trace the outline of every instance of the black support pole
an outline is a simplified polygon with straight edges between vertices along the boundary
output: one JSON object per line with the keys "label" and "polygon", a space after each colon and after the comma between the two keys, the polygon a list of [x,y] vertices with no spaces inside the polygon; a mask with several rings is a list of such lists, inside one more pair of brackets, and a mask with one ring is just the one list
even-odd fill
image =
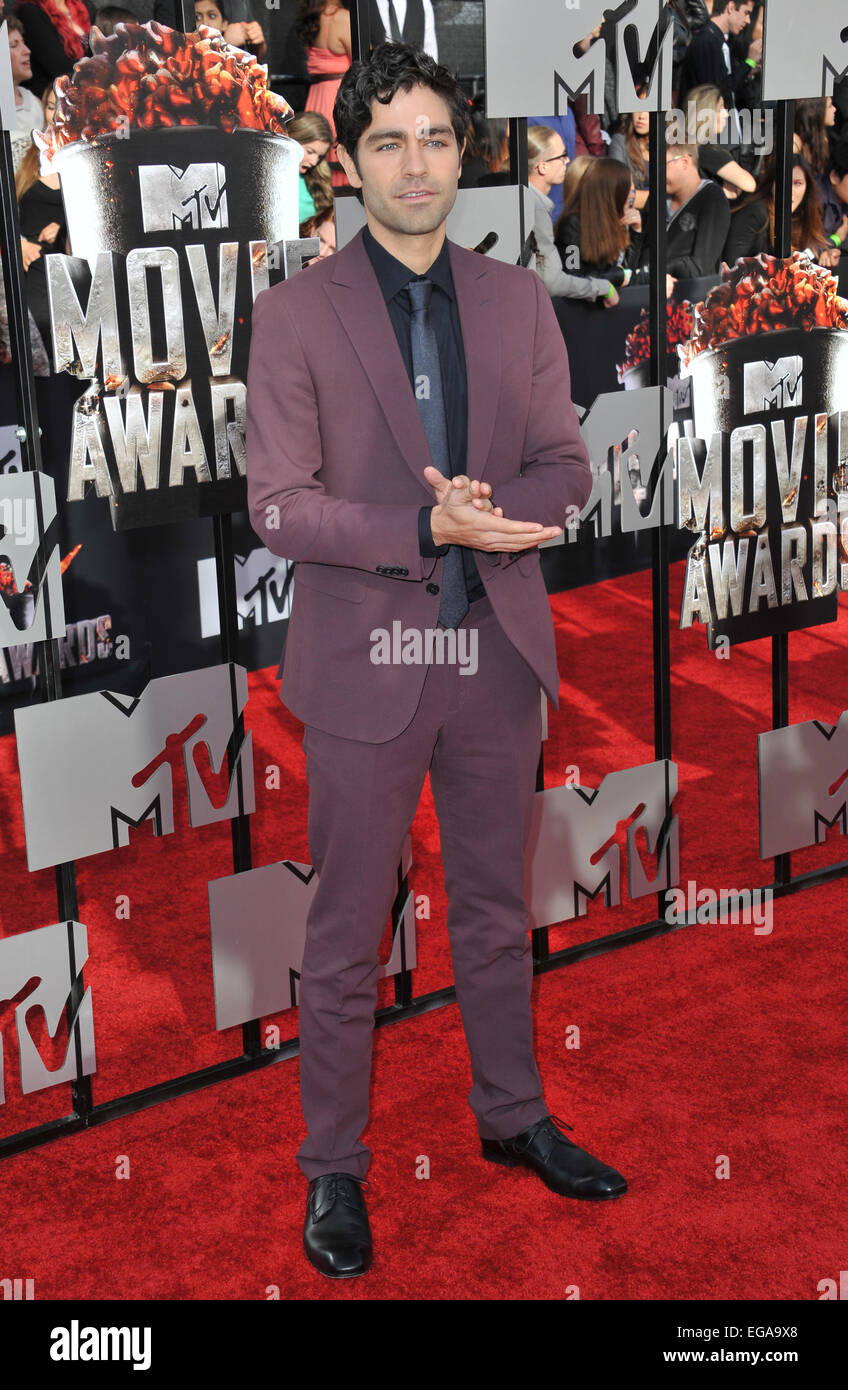
{"label": "black support pole", "polygon": [[[775,128],[777,159],[774,214],[774,251],[779,258],[791,255],[791,226],[792,222],[791,201],[793,163],[794,101],[784,101],[777,104]],[[789,633],[781,633],[772,637],[772,728],[786,728],[789,723]],[[774,857],[774,880],[776,886],[783,887],[791,881],[791,855],[787,853]]]}
{"label": "black support pole", "polygon": [[[665,514],[663,475],[667,422],[661,406],[659,457],[653,474],[661,493],[660,524],[651,531],[652,563],[652,631],[654,730],[655,759],[671,759],[672,745],[670,661],[669,525],[673,518]],[[647,234],[650,251],[649,323],[650,339],[650,385],[665,387],[667,382],[666,203],[666,149],[665,112],[651,111],[649,128],[649,198],[645,209],[648,219]],[[657,897],[657,917],[664,921],[668,897],[662,890]],[[661,81],[661,66],[656,81]]]}

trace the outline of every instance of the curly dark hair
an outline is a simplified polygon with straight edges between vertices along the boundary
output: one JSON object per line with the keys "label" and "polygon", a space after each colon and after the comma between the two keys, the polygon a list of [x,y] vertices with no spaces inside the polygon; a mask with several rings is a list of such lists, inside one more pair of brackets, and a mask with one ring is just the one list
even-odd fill
{"label": "curly dark hair", "polygon": [[416,85],[426,86],[441,95],[449,108],[450,120],[459,149],[466,134],[469,118],[469,100],[452,73],[419,48],[405,43],[384,42],[374,49],[369,60],[353,62],[341,80],[333,111],[337,141],[351,157],[358,172],[357,147],[360,138],[372,122],[371,102],[376,99],[387,106],[399,90],[409,91]]}

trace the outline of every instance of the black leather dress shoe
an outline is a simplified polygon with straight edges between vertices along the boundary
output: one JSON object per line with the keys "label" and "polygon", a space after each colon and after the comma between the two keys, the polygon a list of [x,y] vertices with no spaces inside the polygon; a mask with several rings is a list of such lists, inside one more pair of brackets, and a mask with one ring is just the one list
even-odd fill
{"label": "black leather dress shoe", "polygon": [[330,1278],[347,1278],[365,1273],[372,1264],[372,1237],[362,1189],[368,1183],[347,1173],[339,1172],[317,1177],[309,1182],[303,1240],[307,1257],[316,1269]]}
{"label": "black leather dress shoe", "polygon": [[558,1194],[584,1200],[606,1200],[618,1197],[627,1192],[627,1182],[621,1174],[575,1145],[556,1126],[573,1129],[551,1114],[510,1140],[481,1139],[483,1156],[489,1161],[509,1166],[524,1164],[534,1169],[549,1188]]}

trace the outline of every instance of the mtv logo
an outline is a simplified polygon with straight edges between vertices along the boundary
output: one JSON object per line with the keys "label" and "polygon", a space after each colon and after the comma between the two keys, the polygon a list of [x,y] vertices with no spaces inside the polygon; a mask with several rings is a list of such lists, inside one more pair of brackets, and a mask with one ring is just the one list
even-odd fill
{"label": "mtv logo", "polygon": [[[672,761],[663,760],[608,774],[597,789],[566,785],[536,793],[527,858],[526,893],[534,929],[586,915],[587,902],[603,891],[606,906],[617,906],[620,901],[620,854],[615,839],[618,826],[626,824],[628,891],[631,899],[671,888],[679,881],[679,840],[678,817],[672,815],[672,802],[677,789],[677,767]],[[657,866],[653,879],[646,874],[635,838],[639,830],[644,830],[648,852],[656,856]]]}
{"label": "mtv logo", "polygon": [[181,228],[196,230],[229,227],[224,166],[217,163],[189,164],[183,171],[173,165],[139,165],[138,170],[142,208],[143,230],[147,232],[177,230]]}
{"label": "mtv logo", "polygon": [[[672,455],[667,455],[657,475],[654,468],[665,434],[664,423],[672,413],[672,396],[667,387],[643,387],[633,391],[604,393],[596,398],[591,408],[581,419],[580,433],[589,454],[593,478],[592,491],[580,514],[581,523],[594,518],[596,537],[612,534],[613,508],[620,508],[619,521],[623,533],[654,529],[673,513]],[[576,531],[571,531],[569,539],[576,539]]]}
{"label": "mtv logo", "polygon": [[[22,1093],[28,1094],[92,1073],[96,1070],[91,989],[86,990],[70,1025],[67,1051],[61,1066],[52,1072],[47,1069],[28,1030],[28,1017],[34,1008],[43,1009],[49,1037],[54,1038],[70,1004],[72,987],[88,958],[87,933],[84,925],[74,920],[19,933],[0,941],[0,1104],[5,1102],[3,1051],[3,1028],[10,1003],[15,1004],[14,1015],[20,1063]],[[77,1049],[82,1060],[78,1073],[76,1060]]]}
{"label": "mtv logo", "polygon": [[[273,554],[263,547],[257,547],[245,557],[235,555],[235,569],[238,621],[239,628],[262,625],[287,618],[291,607],[291,587],[284,593],[286,579],[290,569],[290,562]],[[197,562],[201,637],[216,636],[220,630],[215,557],[207,557]]]}
{"label": "mtv logo", "polygon": [[47,474],[12,472],[0,476],[0,648],[12,648],[66,635],[59,547],[54,545],[48,559],[45,571],[39,580],[37,569],[39,538],[38,514],[41,514],[41,529],[44,533],[57,515],[54,481]]}
{"label": "mtv logo", "polygon": [[[212,881],[208,883],[216,1018],[218,1031],[295,1006],[306,936],[307,915],[319,880],[312,866],[291,861],[283,861]],[[381,978],[416,967],[414,896],[411,890],[393,924],[391,953],[388,961],[379,968]],[[408,835],[402,851],[401,873],[406,875],[413,859]]]}
{"label": "mtv logo", "polygon": [[835,85],[848,74],[848,26],[844,4],[818,3],[800,6],[796,0],[768,0],[765,10],[763,42],[763,84],[762,99],[767,102],[797,98],[822,97],[833,94]]}
{"label": "mtv logo", "polygon": [[[672,104],[672,64],[674,32],[671,14],[661,0],[622,0],[614,9],[607,0],[524,0],[522,22],[516,23],[516,0],[485,0],[485,83],[488,117],[526,116],[565,111],[565,103],[585,94],[589,113],[603,115],[608,56],[615,74],[617,107],[620,111],[667,110]],[[604,21],[610,34],[582,52],[577,45]]]}
{"label": "mtv logo", "polygon": [[843,835],[848,834],[848,710],[833,727],[814,720],[759,734],[758,746],[760,856],[765,859],[824,842],[827,828],[838,825]]}
{"label": "mtv logo", "polygon": [[744,364],[744,414],[749,414],[772,410],[781,410],[801,406],[803,394],[803,360],[799,355],[777,359],[773,364],[765,360]]}
{"label": "mtv logo", "polygon": [[237,746],[225,796],[213,799],[205,784],[224,770],[227,749],[247,700],[247,677],[244,668],[231,663],[152,680],[139,697],[101,691],[16,710],[15,717],[28,867],[32,870],[66,862],[128,844],[130,829],[151,818],[156,836],[173,832],[174,825],[174,784],[181,773],[185,780],[191,827],[219,822],[255,810],[251,734],[245,734]]}

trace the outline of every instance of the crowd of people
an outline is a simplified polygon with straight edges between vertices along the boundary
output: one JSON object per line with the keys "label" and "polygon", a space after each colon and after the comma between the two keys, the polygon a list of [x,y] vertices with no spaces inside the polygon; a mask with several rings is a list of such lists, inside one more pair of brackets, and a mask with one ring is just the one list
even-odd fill
{"label": "crowd of people", "polygon": [[[674,30],[673,103],[666,131],[666,291],[671,296],[676,281],[719,273],[722,265],[774,248],[776,167],[771,110],[761,102],[762,31],[767,0],[666,0]],[[606,21],[582,42],[583,51],[603,43],[607,75],[603,116],[589,114],[585,97],[569,102],[562,113],[528,119],[528,178],[536,213],[528,258],[551,294],[616,306],[621,289],[647,282],[650,272],[649,115],[618,110],[616,77]],[[43,255],[67,249],[59,187],[39,174],[32,132],[45,129],[53,118],[53,82],[86,53],[92,23],[108,36],[120,21],[175,23],[174,0],[121,0],[121,4],[98,8],[88,0],[21,0],[6,11],[18,124],[12,135],[28,299],[35,329],[48,332]],[[299,225],[301,236],[317,237],[322,257],[335,251],[334,194],[348,182],[337,156],[333,109],[338,86],[351,61],[350,0],[300,0],[296,29],[303,45],[310,84],[304,110],[295,114],[287,130],[301,144]],[[842,78],[831,97],[796,102],[792,206],[792,250],[809,249],[820,264],[836,269],[848,247],[848,82]],[[482,91],[470,103],[460,189],[512,182],[508,120],[488,119]],[[369,0],[372,39],[412,42],[438,58],[433,0]],[[195,0],[196,21],[221,31],[229,42],[266,59],[266,36],[256,19],[227,19],[228,0]]]}
{"label": "crowd of people", "polygon": [[[676,280],[715,275],[741,257],[775,250],[775,194],[777,175],[773,108],[761,102],[762,30],[767,0],[668,0],[674,29],[673,110],[666,115],[666,291],[671,296]],[[563,116],[531,118],[528,142],[529,185],[535,191],[534,265],[552,295],[589,299],[613,308],[623,287],[648,281],[650,263],[649,116],[646,112],[620,113],[615,108],[616,81],[608,74],[604,117],[589,117],[581,100]],[[796,101],[791,234],[791,250],[808,250],[818,263],[836,271],[845,255],[848,226],[848,83],[842,78],[833,97]],[[588,45],[605,42],[604,24],[588,37]]]}
{"label": "crowd of people", "polygon": [[[776,174],[772,111],[761,102],[762,35],[766,0],[668,0],[669,17],[674,27],[673,112],[669,113],[666,135],[666,291],[671,296],[677,280],[718,274],[722,265],[774,247],[774,201]],[[534,194],[535,218],[529,260],[552,294],[615,306],[621,289],[649,279],[649,115],[617,110],[617,82],[605,22],[581,46],[606,45],[605,115],[591,115],[584,96],[555,116],[535,116],[528,119],[528,184]],[[792,213],[792,249],[809,249],[820,263],[835,269],[845,251],[848,234],[848,85],[843,80],[840,110],[831,98],[797,102]],[[302,235],[322,234],[322,255],[330,252],[333,190],[347,180],[336,161],[332,110],[338,83],[350,60],[350,20],[345,0],[301,0],[300,30],[315,79],[306,106],[325,118],[326,129],[308,128],[318,160],[302,168],[307,219],[302,222]],[[484,92],[471,101],[460,189],[511,182],[508,120],[486,118]],[[421,41],[404,27],[415,7],[370,0],[379,37]]]}

